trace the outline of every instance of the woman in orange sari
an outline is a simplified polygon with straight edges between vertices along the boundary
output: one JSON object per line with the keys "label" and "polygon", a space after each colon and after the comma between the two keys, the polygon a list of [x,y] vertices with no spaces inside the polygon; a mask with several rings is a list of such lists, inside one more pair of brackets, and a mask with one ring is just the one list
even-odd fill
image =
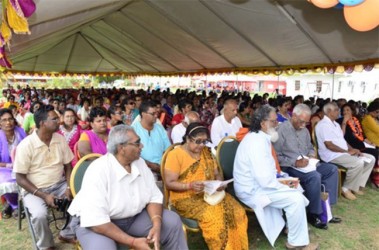
{"label": "woman in orange sari", "polygon": [[[204,181],[215,180],[222,180],[215,159],[213,158],[209,148],[204,146],[209,140],[209,133],[207,128],[198,123],[191,123],[187,128],[183,144],[170,152],[167,157],[165,167],[165,184],[170,192],[170,200],[172,205],[181,216],[192,219],[197,220],[201,229],[204,238],[210,250],[229,249],[248,249],[247,224],[247,217],[243,208],[232,196],[227,193],[221,202],[215,205],[209,205],[204,199]],[[217,191],[222,191],[226,187],[220,187]]]}

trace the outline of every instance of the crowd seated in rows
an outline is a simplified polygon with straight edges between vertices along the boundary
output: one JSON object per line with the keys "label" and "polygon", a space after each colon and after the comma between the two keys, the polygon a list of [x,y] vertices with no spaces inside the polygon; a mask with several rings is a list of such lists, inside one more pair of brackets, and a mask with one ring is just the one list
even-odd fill
{"label": "crowd seated in rows", "polygon": [[[51,236],[44,223],[45,211],[39,207],[43,204],[54,207],[51,198],[65,195],[70,199],[70,193],[66,187],[66,181],[60,179],[63,169],[67,180],[78,158],[91,153],[98,153],[109,156],[107,149],[109,129],[116,128],[121,123],[132,126],[134,130],[125,133],[135,136],[135,141],[127,139],[129,148],[123,152],[129,152],[132,148],[141,150],[141,156],[137,161],[143,161],[155,176],[155,181],[160,180],[161,158],[171,142],[184,144],[170,153],[179,155],[184,165],[168,165],[180,177],[182,170],[197,164],[197,157],[207,154],[206,159],[212,164],[209,147],[217,147],[219,141],[227,136],[238,135],[243,130],[235,164],[235,188],[238,198],[255,210],[259,222],[272,245],[283,226],[278,212],[284,205],[278,201],[284,197],[265,192],[273,186],[284,193],[287,201],[288,239],[287,248],[305,247],[309,242],[306,220],[317,228],[326,229],[327,225],[318,221],[320,185],[324,184],[333,206],[337,202],[336,187],[338,183],[334,164],[347,167],[347,175],[343,185],[343,196],[349,200],[362,193],[373,167],[377,169],[378,131],[379,100],[373,101],[367,108],[363,103],[338,99],[336,104],[330,104],[333,100],[319,98],[315,104],[314,99],[306,100],[300,95],[294,98],[282,96],[256,95],[251,97],[249,92],[237,93],[224,92],[220,94],[182,90],[176,92],[153,90],[99,89],[91,88],[52,90],[30,88],[8,89],[3,91],[4,97],[0,106],[12,108],[10,112],[29,135],[20,142],[21,154],[17,154],[13,166],[19,185],[24,188],[24,200],[32,215],[32,224],[40,230],[38,246],[45,248],[51,247]],[[245,246],[245,222],[238,222],[239,227],[226,229],[233,239],[224,240],[213,232],[220,233],[199,218],[192,217],[198,219],[208,246],[221,244]],[[304,128],[311,119],[311,115],[320,119],[307,128],[316,130],[322,163],[313,171],[306,173],[299,171],[308,161],[301,156],[315,157],[308,133]],[[172,197],[187,195],[199,196],[194,189],[202,188],[201,181],[209,178],[218,179],[217,174],[203,170],[203,178],[199,178],[199,183],[182,192],[172,187]],[[277,183],[276,177],[282,173],[299,178],[305,194]],[[239,220],[244,221],[239,205],[226,194],[223,204],[228,204],[228,211],[220,210],[214,214],[237,215]],[[363,148],[348,141],[350,127],[363,127],[352,134],[369,140],[364,142],[373,147],[372,154],[366,154],[368,145]],[[204,140],[194,141],[184,136],[187,130],[197,122],[201,122]],[[350,157],[350,154],[357,155],[365,154],[367,162],[362,163],[360,158],[356,166],[345,166],[338,156]],[[273,202],[261,209],[254,195],[256,191],[272,197]],[[3,153],[10,149],[2,144],[0,167],[11,166],[12,160],[3,160]],[[349,118],[347,105],[342,110],[341,126],[335,122],[340,116],[339,111],[346,102],[357,119]],[[0,119],[1,131],[8,135],[11,123]],[[59,239],[70,242],[74,241],[72,232],[62,232]],[[193,211],[186,211],[178,200],[177,208],[182,215],[187,216]],[[287,121],[277,124],[277,113],[287,115]],[[378,171],[372,173],[372,182],[378,184]],[[260,169],[255,172],[245,172],[248,165]],[[55,167],[44,173],[46,165],[51,164]],[[266,217],[266,209],[272,211],[273,217]],[[37,161],[28,160],[38,152]],[[14,131],[23,129],[14,123]],[[330,222],[341,222],[335,216]],[[302,106],[300,113],[296,108],[298,103]],[[195,172],[190,175],[197,178],[199,173]],[[49,183],[42,181],[48,175]],[[77,156],[73,162],[72,151]],[[183,181],[178,177],[173,183]],[[255,183],[247,188],[246,183]],[[277,127],[280,136],[275,135]],[[298,205],[293,211],[289,208]],[[266,111],[264,120],[262,110]],[[210,211],[201,210],[206,214]],[[39,147],[33,147],[36,142]],[[185,149],[189,151],[186,156]]]}

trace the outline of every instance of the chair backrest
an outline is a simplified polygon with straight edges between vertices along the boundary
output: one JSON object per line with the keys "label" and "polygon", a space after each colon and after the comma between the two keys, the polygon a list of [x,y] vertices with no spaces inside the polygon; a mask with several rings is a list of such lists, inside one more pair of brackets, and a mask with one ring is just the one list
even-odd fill
{"label": "chair backrest", "polygon": [[78,161],[72,171],[70,179],[70,188],[73,196],[74,198],[81,188],[83,178],[86,171],[91,163],[97,158],[101,157],[103,155],[95,153],[93,153],[84,156]]}
{"label": "chair backrest", "polygon": [[223,138],[218,145],[217,148],[216,158],[219,165],[222,170],[224,179],[226,180],[234,178],[233,177],[233,173],[234,161],[237,149],[239,145],[237,138],[232,136],[228,136],[228,137]]}
{"label": "chair backrest", "polygon": [[161,175],[163,183],[164,197],[164,204],[163,204],[165,208],[168,208],[169,202],[169,192],[166,187],[165,182],[165,164],[167,157],[168,153],[175,148],[181,144],[179,143],[175,143],[168,147],[164,153],[161,160]]}

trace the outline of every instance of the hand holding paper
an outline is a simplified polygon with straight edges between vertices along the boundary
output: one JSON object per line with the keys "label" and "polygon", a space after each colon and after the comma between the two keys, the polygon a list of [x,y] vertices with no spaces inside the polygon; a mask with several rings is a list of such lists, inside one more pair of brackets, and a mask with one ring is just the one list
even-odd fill
{"label": "hand holding paper", "polygon": [[217,190],[218,188],[222,186],[226,186],[229,183],[233,181],[233,179],[229,179],[231,180],[223,181],[216,180],[210,181],[204,181],[204,192],[205,192],[210,195],[214,194]]}
{"label": "hand holding paper", "polygon": [[[296,168],[296,170],[297,170],[304,173],[308,173],[312,171],[315,171],[316,169],[317,163],[318,165],[319,160],[315,158],[309,158],[306,156],[303,157],[306,159],[308,159],[308,165],[304,167],[300,168]],[[302,159],[302,156],[300,156],[297,158],[298,160]]]}

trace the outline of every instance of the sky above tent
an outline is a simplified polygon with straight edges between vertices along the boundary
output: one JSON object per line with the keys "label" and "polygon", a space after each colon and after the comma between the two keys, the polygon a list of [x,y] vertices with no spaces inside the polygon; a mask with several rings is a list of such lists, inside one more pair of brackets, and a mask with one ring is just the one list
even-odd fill
{"label": "sky above tent", "polygon": [[13,71],[40,72],[64,72],[85,73],[108,72],[143,73],[163,73],[206,72],[210,70],[228,70],[263,67],[273,67],[282,68],[301,65],[350,63],[359,61],[370,62],[379,62],[379,28],[366,32],[359,32],[350,28],[344,19],[343,12],[340,8],[320,9],[305,0],[274,1],[270,0],[148,0],[122,0],[118,1],[106,0],[36,0],[37,10],[29,19],[31,35],[13,35],[9,55],[13,62]]}

